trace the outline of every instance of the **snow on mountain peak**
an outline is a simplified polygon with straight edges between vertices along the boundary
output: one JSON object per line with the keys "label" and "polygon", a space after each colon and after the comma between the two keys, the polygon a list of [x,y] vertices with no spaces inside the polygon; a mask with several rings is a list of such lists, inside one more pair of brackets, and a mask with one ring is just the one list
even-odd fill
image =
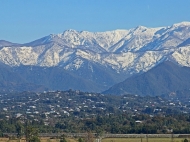
{"label": "snow on mountain peak", "polygon": [[139,25],[139,27],[138,25],[135,29],[135,31],[139,30],[137,31],[143,31],[147,29],[147,27]]}
{"label": "snow on mountain peak", "polygon": [[186,26],[190,26],[190,22],[186,21],[182,22],[173,24],[173,28],[174,27],[184,26],[182,27]]}
{"label": "snow on mountain peak", "polygon": [[87,61],[92,62],[98,64],[102,66],[109,67],[119,72],[124,71],[130,74],[148,70],[164,60],[169,57],[173,59],[173,61],[183,65],[190,65],[190,59],[188,58],[190,54],[189,47],[179,50],[178,45],[190,38],[190,22],[182,22],[169,27],[150,28],[142,26],[139,26],[133,29],[125,30],[117,30],[102,32],[77,31],[71,29],[67,30],[60,34],[52,34],[27,45],[27,47],[4,47],[0,49],[0,61],[6,64],[13,66],[25,65],[48,66],[58,66],[60,65],[65,68],[70,69],[67,67],[76,67],[76,69],[82,68],[82,64]]}
{"label": "snow on mountain peak", "polygon": [[81,31],[79,32],[75,30],[69,29],[71,30],[67,30],[60,34],[55,35],[51,35],[50,38],[54,38],[54,41],[59,41],[55,38],[61,38],[58,40],[62,39],[62,43],[64,42],[68,47],[75,48],[79,46],[91,47],[99,46],[99,48],[106,50],[110,47],[117,43],[117,42],[123,38],[128,34],[128,30],[118,30],[102,32],[95,32]]}

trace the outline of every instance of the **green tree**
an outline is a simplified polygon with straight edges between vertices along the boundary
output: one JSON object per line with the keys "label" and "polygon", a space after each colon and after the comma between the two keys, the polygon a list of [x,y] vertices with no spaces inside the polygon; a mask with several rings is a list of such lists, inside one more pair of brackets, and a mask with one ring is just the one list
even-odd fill
{"label": "green tree", "polygon": [[65,138],[66,137],[64,137],[60,139],[60,142],[67,142]]}
{"label": "green tree", "polygon": [[28,141],[31,142],[40,142],[40,140],[38,136],[34,136]]}
{"label": "green tree", "polygon": [[186,139],[184,139],[184,142],[188,142],[188,140]]}
{"label": "green tree", "polygon": [[78,142],[84,142],[84,141],[81,137],[80,139],[79,137]]}
{"label": "green tree", "polygon": [[36,128],[29,126],[26,128],[26,142],[40,142],[40,140],[38,136],[38,130]]}
{"label": "green tree", "polygon": [[67,142],[66,138],[65,140],[65,135],[63,134],[60,139],[60,142]]}
{"label": "green tree", "polygon": [[21,124],[20,123],[16,123],[15,128],[16,128],[17,138],[21,138],[22,136],[22,132],[23,128]]}

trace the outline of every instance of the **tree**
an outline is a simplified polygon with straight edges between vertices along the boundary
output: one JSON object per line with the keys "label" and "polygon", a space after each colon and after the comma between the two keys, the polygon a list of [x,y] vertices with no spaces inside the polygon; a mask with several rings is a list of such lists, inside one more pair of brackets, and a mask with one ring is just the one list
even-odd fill
{"label": "tree", "polygon": [[81,137],[80,139],[79,137],[78,142],[84,142],[84,141]]}
{"label": "tree", "polygon": [[63,134],[60,139],[60,142],[67,142],[65,138],[65,135]]}
{"label": "tree", "polygon": [[67,142],[65,138],[66,137],[64,137],[60,139],[60,142]]}
{"label": "tree", "polygon": [[36,128],[29,126],[26,128],[26,142],[40,142],[40,140],[38,136],[38,130]]}
{"label": "tree", "polygon": [[94,140],[93,136],[94,138],[93,134],[89,131],[87,134],[85,141],[86,142],[94,142]]}
{"label": "tree", "polygon": [[21,124],[20,123],[16,123],[15,127],[16,129],[17,134],[17,138],[21,139],[20,138],[22,137],[22,132],[23,128]]}
{"label": "tree", "polygon": [[40,142],[40,140],[38,136],[34,136],[28,141],[31,142]]}
{"label": "tree", "polygon": [[186,139],[184,139],[184,142],[188,142],[188,140]]}

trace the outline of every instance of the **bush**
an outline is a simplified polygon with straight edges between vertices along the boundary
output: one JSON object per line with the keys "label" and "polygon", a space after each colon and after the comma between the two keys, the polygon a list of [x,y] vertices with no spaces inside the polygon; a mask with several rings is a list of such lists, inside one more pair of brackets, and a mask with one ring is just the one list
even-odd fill
{"label": "bush", "polygon": [[63,137],[61,140],[60,138],[60,142],[67,142],[65,138]]}
{"label": "bush", "polygon": [[79,137],[78,142],[84,142],[84,141],[81,137],[80,139]]}
{"label": "bush", "polygon": [[188,142],[188,140],[186,139],[184,139],[184,142]]}
{"label": "bush", "polygon": [[33,136],[29,141],[30,142],[40,142],[40,140],[37,136]]}

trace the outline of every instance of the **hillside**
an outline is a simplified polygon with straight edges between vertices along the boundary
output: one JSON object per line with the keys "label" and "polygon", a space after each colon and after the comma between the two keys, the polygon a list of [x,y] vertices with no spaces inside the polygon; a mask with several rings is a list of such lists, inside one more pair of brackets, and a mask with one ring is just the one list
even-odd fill
{"label": "hillside", "polygon": [[177,91],[181,91],[186,89],[190,89],[190,68],[188,67],[182,67],[168,61],[167,61],[160,64],[156,67],[143,74],[141,74],[131,77],[120,83],[115,85],[103,93],[108,94],[115,94],[119,95],[129,93],[141,95],[143,96],[148,95],[153,96],[157,96],[175,93]]}

